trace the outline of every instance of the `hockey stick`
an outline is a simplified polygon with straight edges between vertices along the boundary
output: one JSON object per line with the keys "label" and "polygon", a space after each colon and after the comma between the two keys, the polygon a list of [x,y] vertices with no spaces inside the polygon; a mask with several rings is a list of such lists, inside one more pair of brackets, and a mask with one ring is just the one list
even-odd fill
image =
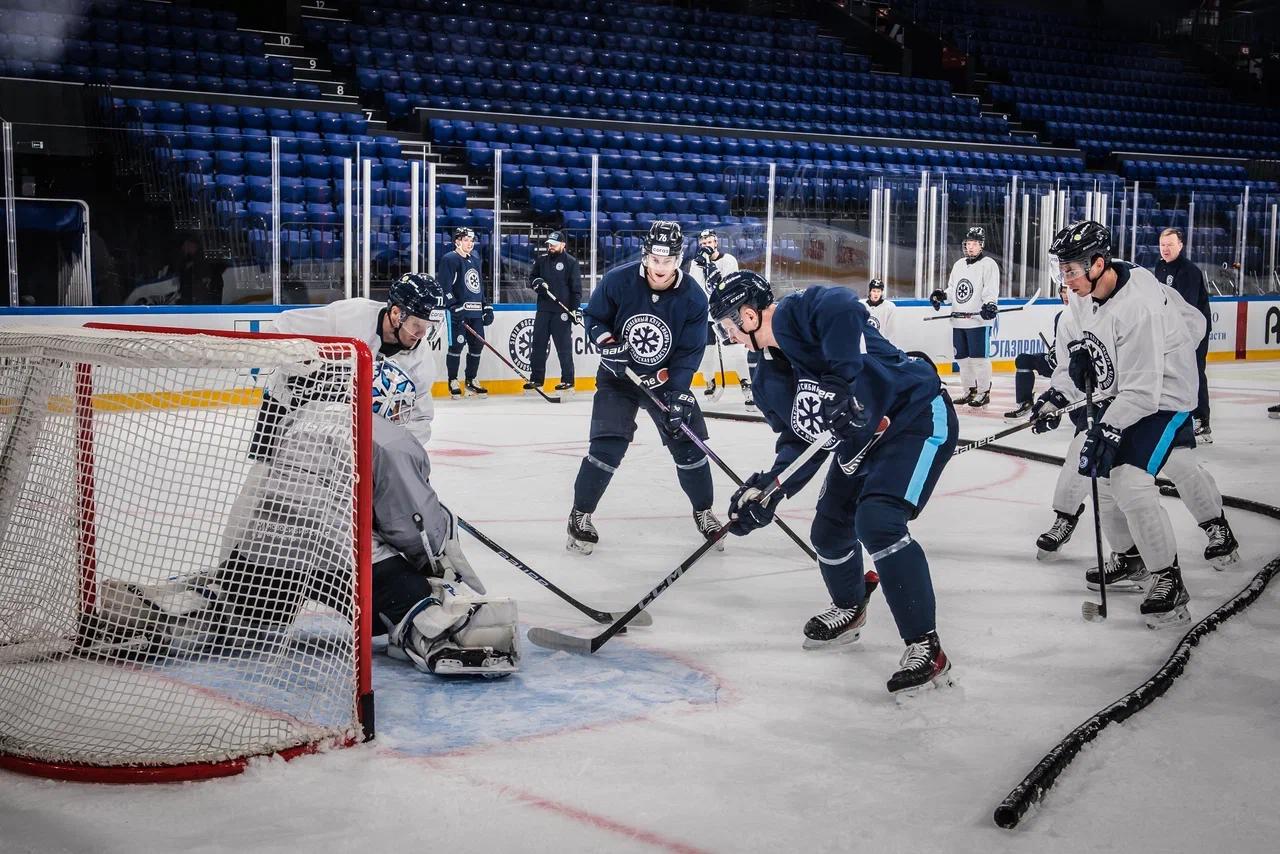
{"label": "hockey stick", "polygon": [[[929,321],[953,318],[962,319],[976,317],[980,316],[981,312],[954,312],[944,315],[925,316],[924,320]],[[1039,297],[1041,289],[1037,289],[1031,298],[1024,303],[1017,306],[997,309],[997,313],[1003,313],[1023,310],[1036,301]]]}
{"label": "hockey stick", "polygon": [[[982,439],[964,442],[955,449],[953,456],[988,445],[1008,436],[1029,428],[1039,422],[1064,415],[1087,405],[1088,397],[1067,405],[1050,413],[1044,413],[1037,417],[1033,417],[1027,421],[1005,429]],[[1108,399],[1110,395],[1106,397],[1098,400]]]}
{"label": "hockey stick", "polygon": [[[503,548],[468,522],[460,517],[456,517],[458,525],[491,550],[532,579],[571,605],[597,622],[607,624],[611,623],[619,618],[620,614],[594,609],[582,603],[559,588],[535,570]],[[633,622],[638,626],[647,626],[652,624],[652,617],[646,613],[638,615]]]}
{"label": "hockey stick", "polygon": [[[1084,601],[1081,606],[1083,619],[1091,622],[1105,620],[1107,616],[1107,606],[1105,568],[1100,516],[1098,478],[1095,467],[1091,467],[1090,474],[1095,530],[1096,558],[1098,562],[1100,602]],[[1092,392],[1094,384],[1092,378],[1087,378],[1085,384],[1085,396],[1088,427],[1091,431],[1095,424],[1096,410]]]}
{"label": "hockey stick", "polygon": [[[516,366],[494,347],[481,335],[477,333],[464,321],[459,321],[464,329],[470,334],[480,340],[482,344],[494,353],[498,358],[527,383],[532,383],[530,377],[521,372]],[[549,395],[543,392],[541,388],[535,386],[535,391],[549,403],[561,403],[560,396]]]}
{"label": "hockey stick", "polygon": [[[579,653],[593,654],[679,578],[729,532],[728,525],[707,540],[615,623],[594,638],[582,638],[539,627],[531,627],[526,636],[534,644],[547,648]],[[762,493],[760,500],[764,504],[782,485],[783,481],[791,478],[822,449],[832,435],[824,432],[813,441]],[[890,425],[890,419],[884,416],[871,438],[850,462],[854,464],[860,463]]]}
{"label": "hockey stick", "polygon": [[[682,432],[738,486],[742,486],[744,482],[687,424],[681,424]],[[625,372],[629,379],[645,392],[655,406],[662,412],[666,413],[667,407],[628,365]],[[805,541],[779,518],[775,516],[774,522],[804,551],[811,560],[817,560],[816,554]],[[665,381],[665,369],[661,369],[658,376]]]}

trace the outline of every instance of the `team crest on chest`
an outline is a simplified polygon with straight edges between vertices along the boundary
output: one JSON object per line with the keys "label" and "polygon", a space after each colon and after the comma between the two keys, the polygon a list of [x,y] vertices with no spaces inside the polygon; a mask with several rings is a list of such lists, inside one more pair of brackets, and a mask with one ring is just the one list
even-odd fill
{"label": "team crest on chest", "polygon": [[1082,340],[1091,357],[1098,385],[1098,389],[1102,391],[1108,390],[1114,385],[1116,377],[1114,366],[1111,356],[1102,341],[1092,331],[1084,332]]}
{"label": "team crest on chest", "polygon": [[[818,394],[818,383],[812,380],[802,379],[798,381],[791,414],[791,429],[809,444],[813,444],[826,429],[826,425],[821,413],[821,406]],[[838,439],[831,437],[822,447],[827,450],[833,450],[838,443]]]}
{"label": "team crest on chest", "polygon": [[465,274],[465,286],[467,290],[473,293],[480,293],[481,288],[479,272],[473,268],[468,268]]}
{"label": "team crest on chest", "polygon": [[970,280],[963,278],[958,281],[955,290],[955,303],[963,303],[969,300],[972,296],[974,292],[974,287]]}
{"label": "team crest on chest", "polygon": [[868,317],[867,325],[873,329],[880,330],[880,322],[873,314]]}
{"label": "team crest on chest", "polygon": [[672,340],[670,329],[661,318],[650,314],[638,314],[629,318],[623,326],[622,335],[631,348],[631,358],[641,365],[650,366],[658,364],[669,354]]}

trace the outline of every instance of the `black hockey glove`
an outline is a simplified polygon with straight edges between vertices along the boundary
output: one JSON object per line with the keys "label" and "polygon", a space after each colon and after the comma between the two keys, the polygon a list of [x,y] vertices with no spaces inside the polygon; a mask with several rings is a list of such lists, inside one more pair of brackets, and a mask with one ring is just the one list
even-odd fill
{"label": "black hockey glove", "polygon": [[482,322],[485,327],[491,325],[494,321],[494,312],[491,305],[484,305],[482,312]]}
{"label": "black hockey glove", "polygon": [[670,438],[675,439],[682,436],[682,427],[689,425],[694,415],[698,410],[696,400],[688,390],[670,389],[666,393],[664,402],[667,408],[662,426],[664,431]]}
{"label": "black hockey glove", "polygon": [[867,421],[864,409],[853,395],[848,383],[841,377],[828,374],[821,377],[818,389],[818,394],[823,418],[828,430],[842,440],[854,439],[866,425]]}
{"label": "black hockey glove", "polygon": [[1034,404],[1031,411],[1031,420],[1033,421],[1032,432],[1036,434],[1042,434],[1057,429],[1061,421],[1061,415],[1057,413],[1069,404],[1067,398],[1056,389],[1051,388],[1040,395]]}
{"label": "black hockey glove", "polygon": [[729,523],[728,528],[730,533],[739,536],[744,536],[752,531],[765,527],[773,522],[776,508],[783,496],[782,490],[776,490],[767,501],[762,501],[763,491],[776,478],[772,472],[760,472],[752,475],[736,490],[731,499],[728,512]]}
{"label": "black hockey glove", "polygon": [[931,294],[929,299],[932,306],[935,311],[939,311],[947,298],[945,290],[939,289],[935,289]]}
{"label": "black hockey glove", "polygon": [[1096,422],[1088,432],[1081,448],[1078,472],[1083,476],[1109,477],[1118,451],[1122,436],[1121,430],[1102,422]]}
{"label": "black hockey glove", "polygon": [[610,338],[603,343],[597,345],[602,367],[615,376],[620,378],[624,376],[629,362],[630,348],[626,342],[618,342]]}
{"label": "black hockey glove", "polygon": [[549,293],[549,287],[546,281],[540,277],[533,279],[528,286],[536,292],[544,292]]}
{"label": "black hockey glove", "polygon": [[1089,350],[1083,341],[1078,340],[1070,342],[1068,346],[1069,355],[1068,373],[1074,385],[1083,392],[1090,392],[1096,389],[1097,376],[1093,359]]}
{"label": "black hockey glove", "polygon": [[998,308],[997,304],[993,302],[989,302],[982,305],[980,312],[981,318],[985,320],[992,320],[998,315]]}

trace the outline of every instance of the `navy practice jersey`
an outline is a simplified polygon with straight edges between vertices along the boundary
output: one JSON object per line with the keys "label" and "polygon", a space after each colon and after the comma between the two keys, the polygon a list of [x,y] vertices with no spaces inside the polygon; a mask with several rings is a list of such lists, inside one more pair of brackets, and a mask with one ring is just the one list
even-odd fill
{"label": "navy practice jersey", "polygon": [[707,297],[700,286],[679,270],[675,285],[663,292],[650,289],[640,261],[613,268],[606,273],[592,294],[585,312],[585,323],[592,340],[597,345],[609,338],[628,342],[631,350],[630,365],[638,374],[651,375],[664,368],[670,371],[666,387],[688,391],[707,343]]}
{"label": "navy practice jersey", "polygon": [[446,294],[450,308],[462,305],[462,314],[468,318],[480,316],[487,301],[484,297],[480,263],[474,251],[464,258],[456,250],[448,252],[440,261],[436,278]]}
{"label": "navy practice jersey", "polygon": [[[779,349],[770,351],[752,371],[755,404],[778,435],[776,470],[781,470],[825,429],[816,390],[821,376],[831,374],[846,379],[867,415],[866,433],[851,444],[859,447],[871,438],[882,416],[888,415],[892,423],[883,440],[887,440],[928,410],[943,387],[934,366],[925,359],[911,357],[889,343],[869,322],[869,312],[851,290],[835,287],[815,287],[783,297],[774,313],[771,327]],[[820,460],[806,467],[785,491],[790,495],[798,491],[820,466]],[[836,444],[833,440],[825,447],[830,451]]]}

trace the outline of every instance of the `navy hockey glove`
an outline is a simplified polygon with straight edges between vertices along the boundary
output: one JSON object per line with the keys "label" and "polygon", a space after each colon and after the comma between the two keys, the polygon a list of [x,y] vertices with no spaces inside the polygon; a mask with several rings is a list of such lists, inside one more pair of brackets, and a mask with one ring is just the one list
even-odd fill
{"label": "navy hockey glove", "polygon": [[1085,476],[1109,477],[1118,451],[1122,435],[1120,430],[1106,423],[1096,422],[1088,432],[1081,448],[1078,472]]}
{"label": "navy hockey glove", "polygon": [[828,430],[843,440],[854,439],[868,421],[864,409],[853,395],[848,383],[841,377],[828,374],[820,378],[818,392],[822,416]]}
{"label": "navy hockey glove", "polygon": [[997,316],[998,312],[997,304],[993,302],[983,304],[981,308],[980,313],[981,318],[985,320],[992,320]]}
{"label": "navy hockey glove", "polygon": [[1060,425],[1061,415],[1057,413],[1069,404],[1067,397],[1057,390],[1050,388],[1037,399],[1031,410],[1032,432],[1036,434],[1043,434],[1055,429]]}
{"label": "navy hockey glove", "polygon": [[688,390],[669,389],[665,396],[665,404],[667,408],[662,426],[666,434],[673,439],[682,437],[682,427],[689,425],[694,414],[698,411],[695,398]]}
{"label": "navy hockey glove", "polygon": [[545,292],[549,293],[549,288],[547,282],[543,279],[539,277],[534,279],[530,282],[529,287],[537,292]]}
{"label": "navy hockey glove", "polygon": [[601,361],[601,366],[615,376],[620,377],[624,376],[629,362],[630,349],[628,344],[624,342],[618,342],[610,338],[597,346]]}
{"label": "navy hockey glove", "polygon": [[782,490],[776,490],[767,501],[762,501],[763,490],[776,479],[773,472],[761,472],[751,475],[738,489],[731,498],[728,513],[729,524],[728,529],[730,533],[739,536],[744,536],[752,531],[765,527],[773,522],[776,508],[783,496]]}
{"label": "navy hockey glove", "polygon": [[935,311],[939,311],[946,300],[947,296],[945,291],[941,289],[935,289],[930,296],[930,303]]}
{"label": "navy hockey glove", "polygon": [[1082,391],[1089,392],[1096,388],[1097,377],[1091,352],[1082,340],[1069,342],[1068,349],[1070,355],[1068,369],[1069,376],[1076,387]]}
{"label": "navy hockey glove", "polygon": [[491,305],[484,305],[482,312],[482,324],[487,327],[494,322],[494,312]]}

